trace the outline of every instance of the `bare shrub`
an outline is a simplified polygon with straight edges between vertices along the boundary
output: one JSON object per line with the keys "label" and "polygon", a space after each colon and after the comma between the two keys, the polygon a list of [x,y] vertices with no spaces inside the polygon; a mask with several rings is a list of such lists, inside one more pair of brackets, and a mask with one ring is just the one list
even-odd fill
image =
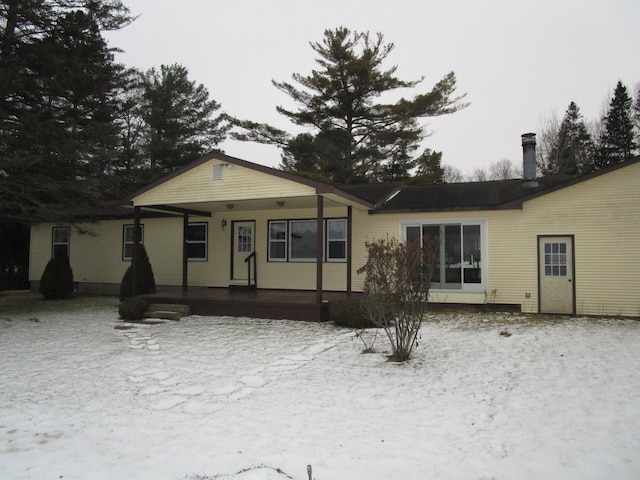
{"label": "bare shrub", "polygon": [[364,244],[369,254],[367,263],[358,270],[358,274],[365,274],[364,303],[368,318],[379,328],[383,328],[390,342],[392,350],[391,361],[403,362],[409,358],[413,348],[417,343],[421,323],[427,307],[431,276],[438,257],[439,240],[429,237],[423,237],[421,246],[418,242],[400,243],[397,239],[388,237]]}

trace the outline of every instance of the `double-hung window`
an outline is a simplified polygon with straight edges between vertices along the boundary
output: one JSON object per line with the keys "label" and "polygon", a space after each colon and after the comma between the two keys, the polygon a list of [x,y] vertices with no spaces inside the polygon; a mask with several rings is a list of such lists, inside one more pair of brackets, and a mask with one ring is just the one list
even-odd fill
{"label": "double-hung window", "polygon": [[465,220],[459,222],[433,223],[429,222],[403,223],[403,233],[405,241],[419,243],[424,249],[428,245],[435,245],[437,250],[433,256],[432,263],[431,288],[435,290],[459,290],[473,292],[483,291],[486,277],[486,220]]}
{"label": "double-hung window", "polygon": [[187,258],[191,261],[207,261],[207,253],[208,227],[208,223],[190,223],[187,228],[186,237]]}
{"label": "double-hung window", "polygon": [[326,260],[329,262],[341,262],[346,260],[347,242],[347,223],[346,219],[327,219],[326,238]]}
{"label": "double-hung window", "polygon": [[54,227],[52,234],[52,255],[54,258],[58,258],[61,256],[69,256],[70,244],[70,227]]}
{"label": "double-hung window", "polygon": [[287,229],[288,221],[271,221],[269,224],[269,234],[268,257],[268,261],[287,261]]}
{"label": "double-hung window", "polygon": [[[123,260],[128,261],[132,260],[133,256],[134,236],[134,225],[123,225]],[[144,226],[141,223],[139,233],[139,243],[144,245]]]}
{"label": "double-hung window", "polygon": [[[274,220],[269,222],[269,234],[268,257],[269,261],[310,262],[317,261],[317,219],[296,219],[294,220]],[[323,259],[329,262],[346,262],[347,248],[347,226],[346,219],[325,219],[324,251],[322,253]]]}

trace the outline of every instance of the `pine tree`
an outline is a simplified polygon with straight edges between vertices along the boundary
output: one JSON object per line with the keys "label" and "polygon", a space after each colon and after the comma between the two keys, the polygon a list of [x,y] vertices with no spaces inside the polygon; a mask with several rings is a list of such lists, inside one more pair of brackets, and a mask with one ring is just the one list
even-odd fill
{"label": "pine tree", "polygon": [[578,107],[573,100],[569,105],[566,111],[557,133],[555,140],[551,147],[546,163],[545,173],[553,175],[562,174],[577,174],[588,170],[592,162],[593,144],[591,137],[583,120]]}
{"label": "pine tree", "polygon": [[296,111],[277,106],[277,110],[294,124],[311,130],[303,136],[292,136],[286,132],[268,125],[234,119],[234,124],[242,130],[231,135],[237,139],[275,145],[282,149],[282,168],[299,173],[310,172],[323,175],[335,183],[362,183],[388,180],[407,177],[416,164],[413,155],[426,133],[418,121],[423,118],[452,113],[467,106],[461,102],[464,96],[454,97],[456,81],[453,71],[446,75],[429,92],[391,103],[376,100],[383,95],[401,89],[415,88],[423,79],[404,81],[396,77],[396,67],[384,69],[383,64],[395,45],[385,42],[382,34],[378,33],[375,37],[341,27],[333,30],[326,30],[322,42],[310,43],[317,56],[318,69],[306,76],[294,72],[293,79],[301,88],[290,83],[273,81],[274,86],[287,95],[299,106]]}
{"label": "pine tree", "polygon": [[594,162],[594,169],[601,169],[614,164],[628,160],[633,157],[636,147],[634,136],[634,129],[632,115],[632,100],[622,82],[618,81],[607,115],[604,118],[604,132],[599,140],[598,151],[598,155]]}
{"label": "pine tree", "polygon": [[54,0],[45,2],[37,0],[13,0],[2,3],[0,29],[2,44],[0,52],[0,174],[3,180],[0,190],[0,206],[4,218],[27,222],[45,219],[50,220],[66,219],[81,214],[103,204],[103,177],[115,146],[114,110],[113,97],[118,81],[118,69],[101,33],[104,29],[117,29],[129,22],[128,11],[119,1]]}
{"label": "pine tree", "polygon": [[220,105],[209,97],[209,93],[205,86],[189,79],[187,69],[180,65],[175,64],[167,66],[162,65],[159,71],[153,68],[141,75],[142,94],[140,107],[144,126],[143,153],[150,163],[148,172],[153,176],[159,176],[175,170],[205,154],[214,150],[224,139],[228,129],[222,115],[214,116]]}

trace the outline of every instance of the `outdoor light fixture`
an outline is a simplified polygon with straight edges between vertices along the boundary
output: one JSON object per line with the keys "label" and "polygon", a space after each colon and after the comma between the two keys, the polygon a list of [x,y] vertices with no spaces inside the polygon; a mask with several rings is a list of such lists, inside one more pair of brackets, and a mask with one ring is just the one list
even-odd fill
{"label": "outdoor light fixture", "polygon": [[234,208],[234,204],[230,203],[228,203],[227,205],[226,203],[226,207],[228,210],[232,210]]}
{"label": "outdoor light fixture", "polygon": [[286,202],[279,200],[281,201],[278,201],[276,202],[279,207],[283,207],[285,203]]}
{"label": "outdoor light fixture", "polygon": [[226,219],[223,218],[220,223],[223,231],[224,231],[225,227],[226,227],[227,223]]}

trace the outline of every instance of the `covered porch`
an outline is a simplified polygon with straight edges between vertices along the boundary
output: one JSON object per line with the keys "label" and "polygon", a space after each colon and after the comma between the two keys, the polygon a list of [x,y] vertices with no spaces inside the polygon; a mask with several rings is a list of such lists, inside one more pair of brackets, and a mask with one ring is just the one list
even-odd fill
{"label": "covered porch", "polygon": [[331,303],[336,300],[347,296],[347,292],[324,291],[321,296],[322,300],[318,304],[316,291],[260,289],[193,287],[184,290],[180,287],[164,287],[160,292],[143,296],[150,303],[160,303],[189,305],[193,314],[201,315],[230,316],[311,321],[324,321],[329,320],[329,308]]}
{"label": "covered porch", "polygon": [[[163,245],[153,253],[162,255],[162,266],[153,268],[166,270],[164,277],[174,276],[171,282],[157,282],[164,286],[173,285],[170,292],[163,291],[150,300],[167,303],[189,303],[194,313],[213,315],[237,315],[267,318],[287,318],[318,321],[328,317],[328,304],[336,298],[351,295],[353,271],[352,262],[353,210],[369,211],[374,205],[370,201],[329,185],[215,153],[131,195],[129,205],[134,209],[133,236],[133,253],[138,251],[137,244],[142,242],[142,211],[154,211],[181,217],[180,240],[170,232],[146,232],[143,244]],[[188,233],[196,224],[201,228],[199,259],[193,257],[194,240]],[[181,274],[180,288],[175,277],[179,270]],[[166,235],[172,235],[172,241],[165,240]],[[179,264],[175,261],[178,254],[181,258]]]}

